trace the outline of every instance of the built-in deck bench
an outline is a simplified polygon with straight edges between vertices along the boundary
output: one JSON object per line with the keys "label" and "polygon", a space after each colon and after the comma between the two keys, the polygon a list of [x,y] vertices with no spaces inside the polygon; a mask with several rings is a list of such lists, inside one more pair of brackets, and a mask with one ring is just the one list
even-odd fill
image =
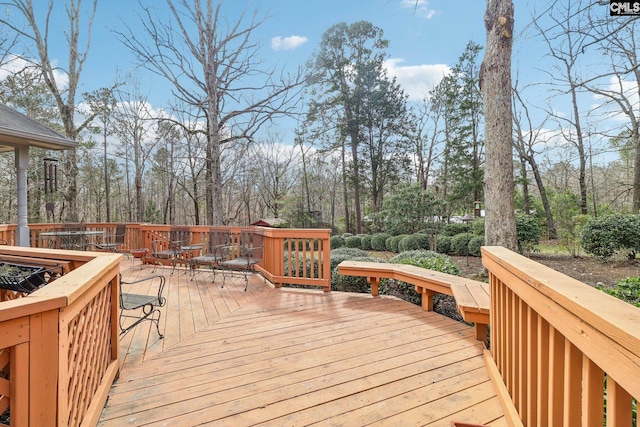
{"label": "built-in deck bench", "polygon": [[487,327],[489,323],[490,301],[488,284],[474,280],[435,271],[410,265],[356,261],[343,261],[338,266],[339,274],[366,277],[371,286],[372,295],[377,296],[379,292],[379,284],[381,279],[392,279],[409,283],[415,286],[416,291],[422,295],[422,307],[427,311],[433,311],[433,299],[436,294],[450,295],[455,298],[458,310],[465,321],[475,323],[475,335],[477,339],[485,341],[487,336]]}

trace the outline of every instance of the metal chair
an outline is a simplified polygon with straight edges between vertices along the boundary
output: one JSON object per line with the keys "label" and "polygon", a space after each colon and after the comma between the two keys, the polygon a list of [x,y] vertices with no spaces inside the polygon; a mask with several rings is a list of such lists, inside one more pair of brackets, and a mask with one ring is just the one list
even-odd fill
{"label": "metal chair", "polygon": [[[159,323],[161,316],[161,311],[158,309],[166,304],[166,299],[163,295],[165,284],[165,277],[161,275],[154,275],[128,282],[123,281],[120,275],[120,314],[119,318],[120,332],[120,336],[124,335],[143,321],[147,320],[155,323],[160,339],[164,338],[164,335],[160,332]],[[158,290],[157,295],[152,295],[138,294],[123,292],[123,285],[131,285],[141,283],[146,281],[157,281]],[[125,326],[125,319],[134,319],[133,323]]]}
{"label": "metal chair", "polygon": [[122,223],[117,224],[115,229],[115,233],[109,236],[104,242],[96,243],[89,243],[88,245],[96,248],[99,250],[114,252],[118,253],[120,247],[124,245],[125,236],[126,232],[126,224]]}
{"label": "metal chair", "polygon": [[209,267],[212,271],[213,277],[212,282],[215,282],[216,272],[216,268],[219,262],[225,260],[225,255],[224,248],[230,245],[230,232],[227,230],[223,230],[211,228],[208,235],[208,241],[201,250],[200,254],[189,259],[189,265],[191,269],[192,281],[196,273],[196,269],[201,266]]}
{"label": "metal chair", "polygon": [[[244,275],[245,283],[245,291],[247,291],[248,285],[248,274],[255,271],[255,266],[262,260],[264,247],[263,242],[263,235],[251,232],[240,238],[242,239],[239,247],[233,246],[229,246],[225,248],[225,260],[221,261],[217,264],[223,271],[223,280],[222,289],[224,286],[226,277],[225,272],[229,273],[238,272]],[[233,252],[237,252],[238,256],[234,256]]]}
{"label": "metal chair", "polygon": [[172,275],[175,270],[176,265],[181,261],[185,264],[188,263],[182,258],[185,253],[185,247],[189,247],[190,239],[190,231],[189,227],[175,226],[170,227],[168,240],[164,239],[153,240],[151,243],[151,257],[154,258],[154,272],[157,264],[156,260],[168,260],[172,266]]}

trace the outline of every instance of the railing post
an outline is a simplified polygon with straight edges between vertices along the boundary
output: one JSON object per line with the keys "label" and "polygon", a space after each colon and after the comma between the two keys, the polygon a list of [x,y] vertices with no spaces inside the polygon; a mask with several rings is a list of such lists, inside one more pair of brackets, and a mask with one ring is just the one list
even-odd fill
{"label": "railing post", "polygon": [[56,405],[63,402],[58,402],[59,343],[58,327],[59,321],[59,310],[57,309],[35,314],[30,316],[30,339],[28,357],[30,369],[29,376],[29,425],[36,425],[51,426],[56,425],[59,409]]}

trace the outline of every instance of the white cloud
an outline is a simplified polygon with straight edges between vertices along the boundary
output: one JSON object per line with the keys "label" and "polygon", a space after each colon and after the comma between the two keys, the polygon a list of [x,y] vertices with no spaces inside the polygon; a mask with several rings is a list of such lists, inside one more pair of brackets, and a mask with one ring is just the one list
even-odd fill
{"label": "white cloud", "polygon": [[410,101],[417,101],[421,100],[451,71],[450,67],[445,64],[400,65],[405,61],[399,58],[394,58],[385,61],[384,65],[388,72],[390,77],[395,77],[408,96]]}
{"label": "white cloud", "polygon": [[428,0],[401,0],[401,7],[409,9],[410,8],[415,15],[421,17],[425,19],[430,19],[436,14],[436,10],[428,7]]}
{"label": "white cloud", "polygon": [[[0,80],[4,80],[8,76],[22,71],[29,68],[29,72],[35,73],[36,71],[33,63],[17,55],[10,54],[5,62],[0,69]],[[59,88],[63,89],[68,87],[69,80],[68,75],[57,67],[57,61],[53,60],[51,65],[54,69],[54,78]]]}
{"label": "white cloud", "polygon": [[291,50],[296,48],[307,42],[308,38],[303,36],[291,35],[293,36],[286,37],[276,36],[271,39],[271,48],[277,51],[284,50]]}

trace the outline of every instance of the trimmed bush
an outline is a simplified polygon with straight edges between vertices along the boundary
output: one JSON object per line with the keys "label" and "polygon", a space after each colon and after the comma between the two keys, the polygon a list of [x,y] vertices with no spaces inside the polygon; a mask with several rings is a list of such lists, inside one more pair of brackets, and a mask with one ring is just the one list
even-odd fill
{"label": "trimmed bush", "polygon": [[636,255],[640,250],[640,215],[631,215],[617,214],[608,216],[596,218],[591,218],[585,225],[582,231],[581,242],[583,249],[588,253],[604,258],[608,258],[612,256],[617,252],[625,252],[628,259],[634,259]]}
{"label": "trimmed bush", "polygon": [[386,248],[385,243],[388,238],[392,236],[386,233],[377,233],[372,236],[371,241],[371,249],[375,251],[386,251]]}
{"label": "trimmed bush", "polygon": [[398,244],[398,248],[399,252],[421,249],[419,241],[415,234],[413,235],[409,235],[404,237],[400,240]]}
{"label": "trimmed bush", "polygon": [[442,235],[453,237],[459,234],[469,233],[471,229],[469,225],[464,223],[452,223],[444,225]]}
{"label": "trimmed bush", "polygon": [[414,250],[412,251],[404,251],[388,260],[389,263],[398,263],[412,265],[445,273],[459,276],[460,272],[456,264],[449,256],[426,250]]}
{"label": "trimmed bush", "polygon": [[485,240],[484,241],[484,236],[475,236],[469,241],[468,245],[469,255],[477,257],[481,257],[481,246],[484,246]]}
{"label": "trimmed bush", "polygon": [[[447,256],[432,251],[422,250],[415,250],[402,252],[389,260],[390,263],[396,263],[412,265],[437,271],[450,274],[459,275],[459,269],[453,260]],[[379,289],[381,294],[393,295],[420,306],[421,304],[421,295],[415,292],[415,286],[405,282],[390,280],[381,280]]]}
{"label": "trimmed bush", "polygon": [[330,245],[331,249],[342,248],[345,244],[345,240],[343,237],[339,236],[332,236],[330,239]]}
{"label": "trimmed bush", "polygon": [[[318,259],[312,260],[299,256],[292,259],[289,258],[289,254],[285,251],[284,258],[284,274],[289,277],[290,264],[291,266],[291,277],[318,277]],[[313,268],[313,274],[311,273]]]}
{"label": "trimmed bush", "polygon": [[393,240],[395,236],[389,236],[385,241],[385,250],[390,252],[394,252],[392,250],[392,240]]}
{"label": "trimmed bush", "polygon": [[366,250],[371,250],[372,248],[372,236],[370,235],[363,235],[361,238],[361,249]]}
{"label": "trimmed bush", "polygon": [[468,245],[471,239],[476,236],[470,233],[462,233],[453,237],[451,241],[451,253],[458,255],[468,255]]}
{"label": "trimmed bush", "polygon": [[536,218],[533,215],[519,214],[516,217],[516,226],[517,238],[518,252],[522,254],[526,251],[529,252],[535,249],[535,246],[539,244],[541,233],[539,224]]}
{"label": "trimmed bush", "polygon": [[428,235],[421,233],[417,233],[413,235],[418,242],[419,248],[417,249],[430,250],[431,250],[431,237]]}
{"label": "trimmed bush", "polygon": [[349,248],[344,247],[332,250],[331,251],[330,255],[331,261],[330,267],[332,271],[339,263],[345,260],[349,260],[355,258],[364,257],[368,256],[367,252],[357,248]]}
{"label": "trimmed bush", "polygon": [[444,236],[442,235],[437,237],[437,252],[443,254],[449,254],[451,251],[451,245],[452,237],[448,236]]}
{"label": "trimmed bush", "polygon": [[[370,285],[367,281],[366,277],[351,276],[339,274],[337,266],[332,269],[331,282],[331,290],[347,292],[370,293]],[[384,262],[377,258],[366,255],[365,256],[349,258],[354,261],[379,262]],[[332,265],[333,263],[333,256],[332,258]]]}
{"label": "trimmed bush", "polygon": [[402,235],[395,236],[390,239],[390,242],[389,249],[391,252],[398,253],[400,252],[399,248],[399,244],[401,240],[407,236],[406,234],[400,234]]}
{"label": "trimmed bush", "polygon": [[345,246],[349,248],[361,248],[361,237],[357,236],[350,236],[346,238],[345,239]]}
{"label": "trimmed bush", "polygon": [[471,226],[473,234],[480,236],[484,236],[485,232],[485,219],[483,218],[476,218],[471,224]]}

